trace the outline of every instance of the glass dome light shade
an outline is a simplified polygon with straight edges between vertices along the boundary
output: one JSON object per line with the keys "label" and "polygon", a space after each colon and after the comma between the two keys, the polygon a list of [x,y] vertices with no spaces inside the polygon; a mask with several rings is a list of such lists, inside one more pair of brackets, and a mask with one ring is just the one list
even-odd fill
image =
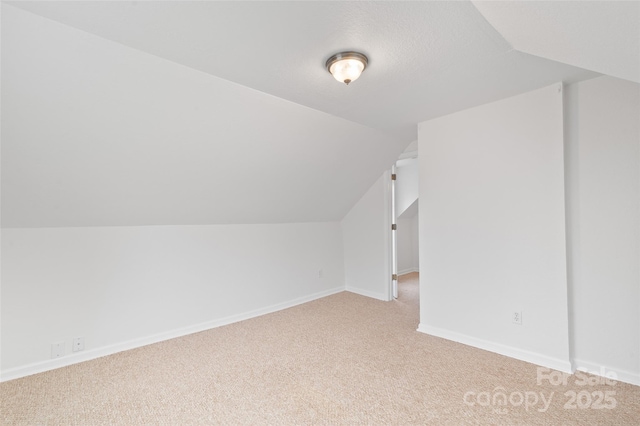
{"label": "glass dome light shade", "polygon": [[338,81],[347,84],[357,80],[367,65],[368,60],[365,55],[355,52],[344,52],[334,55],[328,59],[326,65],[328,70],[334,77]]}

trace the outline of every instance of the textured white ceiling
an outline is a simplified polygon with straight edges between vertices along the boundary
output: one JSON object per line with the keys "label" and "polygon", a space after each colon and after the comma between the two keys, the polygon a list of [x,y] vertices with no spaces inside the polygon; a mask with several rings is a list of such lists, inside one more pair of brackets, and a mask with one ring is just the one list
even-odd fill
{"label": "textured white ceiling", "polygon": [[340,220],[384,170],[388,169],[406,144],[371,128],[277,98],[92,35],[9,6],[2,9],[2,226],[9,227],[104,226],[242,223],[281,223]]}
{"label": "textured white ceiling", "polygon": [[[346,2],[70,1],[2,2],[2,226],[95,226],[110,225],[290,222],[339,220],[410,142],[416,139],[416,123],[558,82],[573,82],[599,75],[567,64],[591,66],[562,58],[546,59],[525,46],[509,33],[506,40],[470,2]],[[335,52],[350,49],[361,50],[371,61],[363,76],[348,87],[337,83],[325,70],[324,61]],[[521,37],[537,37],[523,24]]]}
{"label": "textured white ceiling", "polygon": [[487,20],[516,50],[640,83],[640,1],[474,1],[474,4]]}
{"label": "textured white ceiling", "polygon": [[[415,139],[417,122],[510,96],[560,81],[575,81],[596,75],[577,68],[516,52],[485,19],[471,2],[348,2],[344,1],[256,2],[181,1],[115,2],[111,1],[49,2],[18,2],[19,7],[100,36],[240,84],[316,109],[390,133],[409,142]],[[348,87],[335,83],[324,67],[325,60],[335,52],[351,49],[358,50],[368,55],[370,62],[363,78]]]}

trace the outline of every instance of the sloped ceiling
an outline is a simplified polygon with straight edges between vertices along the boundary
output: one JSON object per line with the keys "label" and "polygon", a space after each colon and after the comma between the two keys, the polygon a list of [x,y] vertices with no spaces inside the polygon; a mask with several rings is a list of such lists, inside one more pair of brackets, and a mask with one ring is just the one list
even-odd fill
{"label": "sloped ceiling", "polygon": [[97,37],[8,6],[2,13],[2,222],[7,227],[143,225],[240,223],[268,223],[339,220],[407,145],[376,130],[290,102]]}
{"label": "sloped ceiling", "polygon": [[[574,82],[599,75],[595,72],[516,50],[485,18],[471,2],[207,2],[168,1],[86,2],[3,2],[2,15],[2,226],[93,226],[153,224],[264,223],[339,220],[413,139],[418,122],[559,82]],[[324,68],[324,60],[336,51],[358,49],[369,56],[370,64],[362,78],[347,87],[334,81]]]}
{"label": "sloped ceiling", "polygon": [[[69,1],[25,1],[9,3],[62,23],[248,87],[393,134],[409,142],[415,139],[417,122],[516,94],[562,80],[573,81],[595,76],[583,70],[516,51],[486,20],[471,2],[421,1],[416,2],[282,1],[247,2],[239,1]],[[365,77],[349,87],[336,84],[324,67],[325,60],[334,53],[353,49],[367,54],[370,61]]]}
{"label": "sloped ceiling", "polygon": [[474,1],[474,4],[493,27],[517,50],[616,77],[640,83],[640,2],[634,1]]}

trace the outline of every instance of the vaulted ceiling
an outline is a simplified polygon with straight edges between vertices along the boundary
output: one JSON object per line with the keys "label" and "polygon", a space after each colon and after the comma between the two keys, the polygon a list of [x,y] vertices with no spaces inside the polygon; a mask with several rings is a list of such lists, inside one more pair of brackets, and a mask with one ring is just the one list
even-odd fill
{"label": "vaulted ceiling", "polygon": [[[295,222],[340,220],[379,175],[415,137],[418,122],[548,85],[558,81],[575,82],[605,73],[638,82],[639,3],[571,2],[558,6],[496,2],[220,2],[156,1],[98,2],[2,2],[2,225],[11,227]],[[368,55],[371,63],[361,78],[347,87],[334,81],[324,67],[324,61],[335,52],[355,49]]]}
{"label": "vaulted ceiling", "polygon": [[640,83],[640,1],[624,1],[474,1],[474,4],[493,27],[516,49],[523,52],[620,78]]}

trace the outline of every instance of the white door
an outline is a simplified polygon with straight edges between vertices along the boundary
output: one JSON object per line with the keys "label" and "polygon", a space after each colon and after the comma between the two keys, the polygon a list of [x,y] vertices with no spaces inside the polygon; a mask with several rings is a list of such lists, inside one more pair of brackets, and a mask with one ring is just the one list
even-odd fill
{"label": "white door", "polygon": [[398,296],[398,280],[397,257],[397,245],[396,200],[396,165],[392,166],[391,177],[391,262],[392,284],[392,295],[395,300]]}

